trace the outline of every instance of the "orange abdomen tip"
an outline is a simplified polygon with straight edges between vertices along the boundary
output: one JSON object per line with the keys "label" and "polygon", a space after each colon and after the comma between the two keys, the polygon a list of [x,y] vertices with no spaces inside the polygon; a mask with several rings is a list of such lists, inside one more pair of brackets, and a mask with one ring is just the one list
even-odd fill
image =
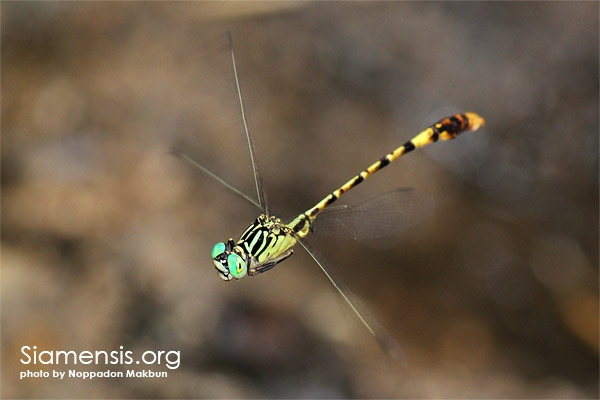
{"label": "orange abdomen tip", "polygon": [[468,129],[475,131],[479,129],[480,127],[485,126],[485,121],[482,117],[475,113],[469,112],[465,113],[465,114],[468,119]]}

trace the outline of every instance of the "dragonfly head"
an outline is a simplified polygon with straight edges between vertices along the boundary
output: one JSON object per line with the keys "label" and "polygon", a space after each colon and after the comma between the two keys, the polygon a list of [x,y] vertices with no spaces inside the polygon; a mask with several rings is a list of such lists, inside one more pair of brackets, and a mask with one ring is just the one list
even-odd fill
{"label": "dragonfly head", "polygon": [[244,256],[243,251],[240,247],[236,247],[233,240],[229,239],[226,243],[220,242],[215,245],[212,250],[212,254],[213,262],[221,278],[226,281],[243,278],[247,273],[247,264]]}

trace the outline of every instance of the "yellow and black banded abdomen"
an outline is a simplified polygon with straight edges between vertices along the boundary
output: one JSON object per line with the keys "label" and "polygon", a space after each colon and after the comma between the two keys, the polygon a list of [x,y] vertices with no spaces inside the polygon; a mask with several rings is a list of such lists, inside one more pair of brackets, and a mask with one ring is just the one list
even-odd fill
{"label": "yellow and black banded abdomen", "polygon": [[311,224],[321,211],[334,202],[346,192],[359,184],[373,174],[407,153],[435,142],[439,140],[449,140],[453,139],[461,133],[468,130],[475,131],[485,124],[484,119],[475,113],[461,113],[445,118],[430,126],[413,138],[368,167],[355,176],[339,188],[331,193],[312,208],[303,213],[310,219]]}
{"label": "yellow and black banded abdomen", "polygon": [[394,153],[398,150],[405,148],[404,152],[395,158],[403,154],[418,148],[422,147],[440,140],[449,140],[453,139],[461,133],[468,130],[475,131],[485,124],[484,119],[475,113],[462,113],[445,118],[432,125],[405,144],[393,152]]}

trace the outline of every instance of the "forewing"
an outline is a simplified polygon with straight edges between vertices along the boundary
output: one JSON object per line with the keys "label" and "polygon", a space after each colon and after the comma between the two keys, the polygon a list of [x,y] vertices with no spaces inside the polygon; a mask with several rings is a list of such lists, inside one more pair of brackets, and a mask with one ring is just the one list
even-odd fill
{"label": "forewing", "polygon": [[314,232],[320,235],[328,236],[337,235],[344,236],[359,240],[378,238],[398,233],[426,219],[431,213],[434,207],[434,200],[428,195],[410,188],[400,188],[393,191],[378,195],[353,205],[332,206],[324,210],[315,220],[313,226]]}

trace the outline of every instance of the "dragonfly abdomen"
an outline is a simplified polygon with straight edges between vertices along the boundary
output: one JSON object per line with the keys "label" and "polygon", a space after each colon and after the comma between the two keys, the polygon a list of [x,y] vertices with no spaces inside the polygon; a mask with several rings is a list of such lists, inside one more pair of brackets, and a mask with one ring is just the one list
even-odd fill
{"label": "dragonfly abdomen", "polygon": [[484,120],[478,114],[472,113],[463,113],[447,117],[430,126],[413,138],[401,146],[386,155],[352,178],[339,188],[331,193],[313,207],[304,213],[310,218],[310,222],[314,221],[318,214],[349,190],[355,187],[370,176],[388,165],[405,154],[414,150],[435,142],[439,140],[449,140],[453,139],[461,133],[467,130],[475,130],[484,125]]}

